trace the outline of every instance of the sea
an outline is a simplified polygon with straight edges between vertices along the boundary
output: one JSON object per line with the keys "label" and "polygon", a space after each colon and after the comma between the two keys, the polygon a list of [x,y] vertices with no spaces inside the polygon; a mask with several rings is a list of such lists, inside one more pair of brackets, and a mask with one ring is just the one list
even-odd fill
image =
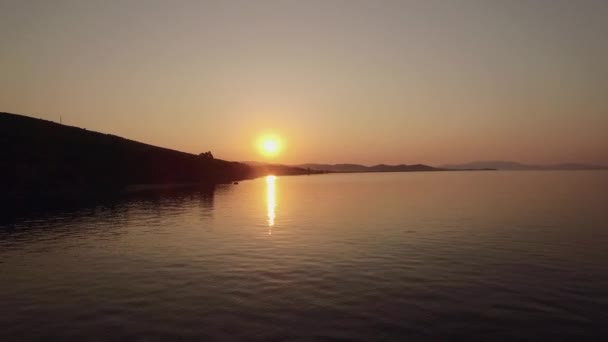
{"label": "sea", "polygon": [[461,171],[437,172],[330,174],[303,176],[271,176],[210,188],[149,193],[103,202],[5,217],[0,221],[0,341],[478,341],[608,341],[608,171]]}

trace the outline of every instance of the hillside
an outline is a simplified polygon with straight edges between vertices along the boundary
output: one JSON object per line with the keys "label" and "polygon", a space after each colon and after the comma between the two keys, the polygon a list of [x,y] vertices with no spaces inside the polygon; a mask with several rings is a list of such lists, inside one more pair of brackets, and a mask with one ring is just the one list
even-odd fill
{"label": "hillside", "polygon": [[236,162],[232,162],[216,159],[209,155],[200,156],[142,143],[111,135],[15,114],[0,113],[0,184],[3,190],[1,197],[7,200],[31,196],[48,198],[85,195],[89,196],[102,193],[113,193],[125,190],[127,186],[137,184],[213,184],[257,177],[267,173],[282,174],[304,174],[305,170],[294,168],[284,169],[268,167],[260,168]]}

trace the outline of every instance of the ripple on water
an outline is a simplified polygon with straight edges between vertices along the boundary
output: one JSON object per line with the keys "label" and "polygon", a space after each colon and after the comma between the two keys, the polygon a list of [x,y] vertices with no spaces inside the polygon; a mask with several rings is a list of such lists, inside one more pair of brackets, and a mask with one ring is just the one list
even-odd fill
{"label": "ripple on water", "polygon": [[464,339],[469,340],[599,340],[608,336],[604,317],[608,307],[608,234],[598,225],[608,221],[608,213],[598,203],[608,203],[608,173],[603,172],[431,173],[336,175],[276,178],[270,206],[268,183],[263,179],[241,182],[238,187],[225,186],[212,193],[195,193],[128,200],[120,203],[21,219],[0,226],[0,340],[220,340],[392,340],[415,339],[438,340]]}

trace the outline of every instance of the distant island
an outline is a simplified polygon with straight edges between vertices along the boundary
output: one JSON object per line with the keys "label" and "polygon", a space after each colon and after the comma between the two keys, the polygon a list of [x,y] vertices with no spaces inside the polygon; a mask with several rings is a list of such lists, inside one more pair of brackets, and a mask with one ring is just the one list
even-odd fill
{"label": "distant island", "polygon": [[[359,164],[346,163],[342,164],[329,164],[308,163],[304,164],[291,165],[291,167],[308,170],[312,172],[333,173],[352,173],[395,172],[416,172],[449,171],[486,171],[497,170],[493,168],[491,168],[450,169],[435,167],[423,164],[413,164],[409,165],[403,164],[394,165],[380,164],[372,166],[368,166]],[[262,162],[248,161],[244,161],[243,163],[254,166],[262,166],[267,164]]]}
{"label": "distant island", "polygon": [[570,163],[566,163],[543,165],[532,165],[508,161],[478,161],[462,164],[449,164],[441,165],[436,167],[423,164],[419,164],[405,165],[407,164],[392,165],[380,164],[372,166],[367,166],[359,164],[319,164],[311,163],[294,165],[294,167],[319,171],[342,173],[371,172],[403,172],[436,171],[480,171],[503,170],[607,170],[608,166],[599,165]]}
{"label": "distant island", "polygon": [[449,164],[438,166],[441,168],[455,170],[485,169],[487,168],[499,170],[604,170],[608,169],[608,166],[587,164],[571,163],[566,163],[542,165],[533,165],[510,161],[476,161],[463,164]]}
{"label": "distant island", "polygon": [[282,175],[307,174],[313,172],[301,168],[278,165],[253,166],[237,162],[231,162],[215,158],[209,151],[197,155],[155,146],[115,136],[21,115],[0,112],[0,184],[2,188],[0,202],[13,204],[70,199],[74,200],[122,193],[134,190],[158,187],[196,185],[206,186],[253,178],[269,174]]}
{"label": "distant island", "polygon": [[404,165],[406,164],[392,165],[380,164],[373,166],[368,166],[357,164],[301,164],[293,166],[300,168],[307,169],[330,172],[350,173],[357,172],[401,172],[424,171],[444,171],[446,170],[422,164]]}

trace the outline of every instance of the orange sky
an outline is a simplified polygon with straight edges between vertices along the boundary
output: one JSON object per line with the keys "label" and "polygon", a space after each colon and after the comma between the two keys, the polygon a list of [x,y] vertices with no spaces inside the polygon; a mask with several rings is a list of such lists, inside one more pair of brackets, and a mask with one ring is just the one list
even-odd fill
{"label": "orange sky", "polygon": [[193,153],[210,150],[218,157],[231,160],[265,160],[256,150],[256,139],[264,133],[280,135],[285,145],[274,161],[286,163],[455,163],[476,160],[513,160],[532,163],[583,162],[608,164],[608,38],[608,1],[287,1],[8,1],[0,2],[0,110],[58,121],[61,115],[65,123]]}

